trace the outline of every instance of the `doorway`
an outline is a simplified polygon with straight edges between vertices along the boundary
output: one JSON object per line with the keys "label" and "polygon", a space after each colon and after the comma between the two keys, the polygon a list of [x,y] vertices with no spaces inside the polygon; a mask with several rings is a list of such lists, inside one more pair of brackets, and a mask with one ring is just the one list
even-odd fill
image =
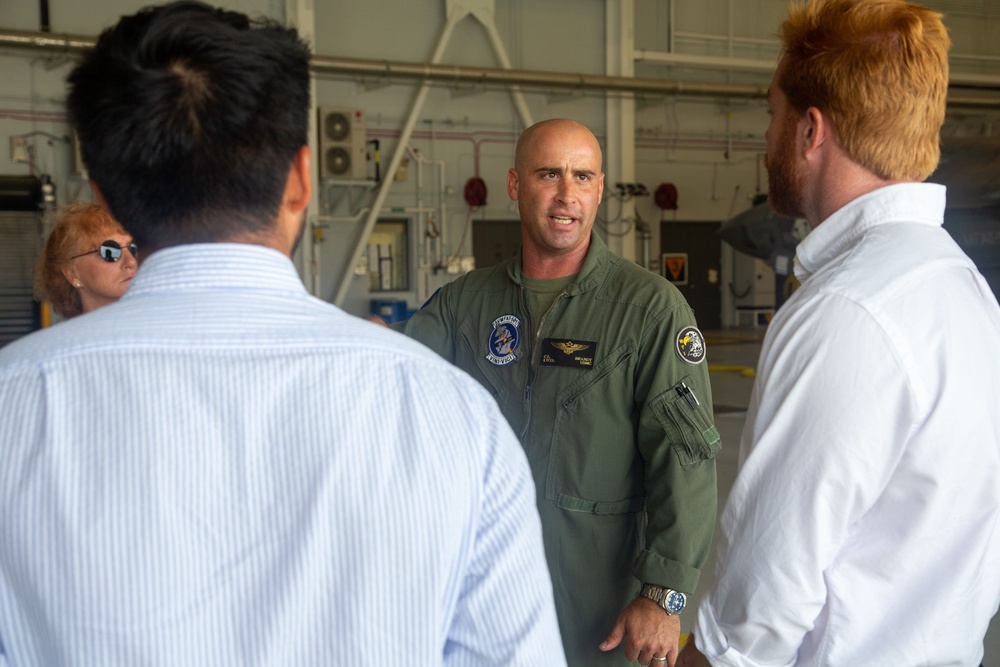
{"label": "doorway", "polygon": [[705,330],[722,328],[721,267],[721,238],[718,233],[722,223],[662,221],[660,226],[661,252],[661,273],[675,284],[694,310],[699,328]]}
{"label": "doorway", "polygon": [[520,247],[521,243],[521,229],[519,220],[478,220],[473,222],[472,237],[473,253],[476,268],[483,268],[495,265],[501,261],[514,256]]}

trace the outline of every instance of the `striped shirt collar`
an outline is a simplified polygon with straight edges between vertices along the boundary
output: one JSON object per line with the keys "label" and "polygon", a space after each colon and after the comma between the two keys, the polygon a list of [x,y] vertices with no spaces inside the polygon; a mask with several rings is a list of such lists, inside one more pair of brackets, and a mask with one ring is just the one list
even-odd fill
{"label": "striped shirt collar", "polygon": [[291,260],[279,251],[261,245],[240,243],[205,243],[176,246],[158,250],[143,261],[123,299],[127,300],[156,292],[211,288],[242,288],[305,292],[305,288]]}

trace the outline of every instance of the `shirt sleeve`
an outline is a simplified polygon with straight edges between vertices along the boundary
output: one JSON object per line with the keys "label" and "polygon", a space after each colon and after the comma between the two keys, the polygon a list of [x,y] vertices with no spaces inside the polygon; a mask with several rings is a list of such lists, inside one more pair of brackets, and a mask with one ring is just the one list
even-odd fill
{"label": "shirt sleeve", "polygon": [[705,356],[695,364],[685,360],[676,349],[676,339],[681,332],[697,325],[690,309],[684,302],[676,304],[648,326],[649,331],[644,333],[637,378],[636,401],[639,411],[638,444],[644,463],[646,510],[645,542],[634,567],[634,574],[639,580],[672,588],[687,593],[693,593],[710,550],[717,512],[717,488],[715,456],[722,444],[713,421],[711,392]]}
{"label": "shirt sleeve", "polygon": [[913,419],[914,405],[907,377],[888,336],[862,308],[837,296],[819,298],[808,312],[794,311],[771,325],[762,353],[741,446],[741,467],[720,522],[716,585],[700,606],[695,634],[700,649],[717,665],[783,665],[793,663],[800,646],[821,615],[827,596],[824,573],[848,538],[852,525],[874,504],[902,454],[903,436]]}
{"label": "shirt sleeve", "polygon": [[453,290],[447,286],[436,291],[421,308],[414,313],[405,323],[401,330],[405,335],[418,341],[436,352],[445,359],[454,364],[456,360],[453,325],[455,318],[452,306],[449,301],[448,296]]}
{"label": "shirt sleeve", "polygon": [[[17,487],[19,476],[39,449],[39,439],[45,428],[46,405],[43,375],[30,363],[17,360],[13,344],[0,351],[0,425],[0,460],[4,461],[0,469],[0,493]],[[0,571],[5,579],[0,594],[0,625],[11,634],[0,633],[0,667],[10,667],[12,658],[7,654],[14,651],[13,637],[20,637],[23,645],[25,634],[23,628],[12,627],[6,621],[19,618],[24,613],[21,604],[24,598],[32,599],[27,588],[18,587],[28,579],[10,562],[19,560],[11,554],[18,550],[4,549],[0,557]],[[24,537],[16,531],[16,522],[5,520],[0,523],[0,545],[16,545]],[[3,496],[4,517],[10,510],[9,497]],[[11,434],[24,434],[15,439]]]}
{"label": "shirt sleeve", "polygon": [[469,394],[481,394],[481,441],[484,455],[482,496],[471,560],[449,634],[444,663],[449,667],[520,665],[566,665],[555,611],[551,580],[544,557],[540,520],[535,503],[534,487],[526,458],[515,436],[488,394],[476,385]]}

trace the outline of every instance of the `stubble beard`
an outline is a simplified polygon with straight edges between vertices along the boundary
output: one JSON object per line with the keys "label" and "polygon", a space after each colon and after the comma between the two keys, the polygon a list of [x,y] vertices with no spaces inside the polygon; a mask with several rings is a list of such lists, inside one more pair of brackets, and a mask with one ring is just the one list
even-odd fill
{"label": "stubble beard", "polygon": [[805,184],[805,177],[794,161],[794,122],[788,122],[784,128],[773,156],[769,153],[765,155],[765,167],[768,173],[768,202],[772,209],[780,215],[795,218],[804,217],[802,200]]}

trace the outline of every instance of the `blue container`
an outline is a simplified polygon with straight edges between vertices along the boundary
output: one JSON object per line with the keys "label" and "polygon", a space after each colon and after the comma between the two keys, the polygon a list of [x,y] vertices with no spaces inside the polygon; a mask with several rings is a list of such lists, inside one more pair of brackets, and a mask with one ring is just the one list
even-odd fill
{"label": "blue container", "polygon": [[399,300],[370,300],[370,313],[379,316],[389,324],[406,320],[409,314],[405,301]]}

